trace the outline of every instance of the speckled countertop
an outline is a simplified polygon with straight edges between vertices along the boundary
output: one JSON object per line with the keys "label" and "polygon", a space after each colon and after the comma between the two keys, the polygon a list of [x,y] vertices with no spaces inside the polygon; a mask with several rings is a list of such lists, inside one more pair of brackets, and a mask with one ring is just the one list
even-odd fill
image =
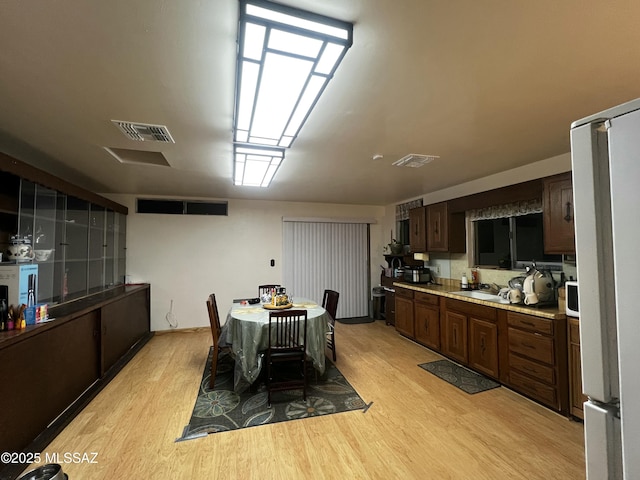
{"label": "speckled countertop", "polygon": [[450,285],[446,284],[441,285],[423,284],[414,284],[402,282],[393,282],[393,286],[420,292],[428,293],[468,302],[530,315],[551,319],[562,319],[566,318],[565,312],[560,310],[557,306],[535,307],[531,307],[520,304],[512,304],[500,303],[453,294],[452,292],[460,291],[459,283]]}

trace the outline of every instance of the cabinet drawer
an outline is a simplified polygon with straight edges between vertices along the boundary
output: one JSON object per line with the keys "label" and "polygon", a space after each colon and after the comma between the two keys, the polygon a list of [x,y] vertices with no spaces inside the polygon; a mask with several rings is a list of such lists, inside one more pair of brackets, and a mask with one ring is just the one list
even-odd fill
{"label": "cabinet drawer", "polygon": [[554,365],[554,360],[553,339],[536,334],[522,331],[512,328],[508,328],[508,342],[510,352],[516,353],[551,365]]}
{"label": "cabinet drawer", "polygon": [[535,331],[541,333],[551,335],[553,334],[553,321],[551,320],[518,313],[512,312],[508,312],[507,317],[508,321],[508,325],[531,331]]}
{"label": "cabinet drawer", "polygon": [[555,373],[553,367],[542,365],[522,357],[511,354],[509,356],[509,367],[511,371],[518,370],[530,376],[536,377],[538,379],[549,384],[555,384]]}
{"label": "cabinet drawer", "polygon": [[397,287],[395,289],[395,296],[400,297],[408,299],[413,299],[414,297],[414,292],[411,290],[405,288]]}
{"label": "cabinet drawer", "polygon": [[509,375],[511,385],[515,388],[537,400],[542,402],[557,409],[558,407],[556,389],[513,371]]}
{"label": "cabinet drawer", "polygon": [[495,308],[455,299],[449,298],[445,298],[445,305],[447,310],[457,311],[473,317],[491,321],[496,321],[497,317],[497,309]]}
{"label": "cabinet drawer", "polygon": [[439,304],[439,297],[435,295],[421,292],[415,292],[415,294],[414,298],[416,302],[419,302],[424,304],[438,306]]}

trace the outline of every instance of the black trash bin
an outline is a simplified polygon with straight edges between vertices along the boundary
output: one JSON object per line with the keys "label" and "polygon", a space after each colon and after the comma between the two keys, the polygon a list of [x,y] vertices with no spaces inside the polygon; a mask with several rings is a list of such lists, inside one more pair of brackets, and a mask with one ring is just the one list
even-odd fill
{"label": "black trash bin", "polygon": [[372,315],[374,319],[379,320],[384,319],[385,304],[385,292],[383,287],[374,287],[372,290]]}

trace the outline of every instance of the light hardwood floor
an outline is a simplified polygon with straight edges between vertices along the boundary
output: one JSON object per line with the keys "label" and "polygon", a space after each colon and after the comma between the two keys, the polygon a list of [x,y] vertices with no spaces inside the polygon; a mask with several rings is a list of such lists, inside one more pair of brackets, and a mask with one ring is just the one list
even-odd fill
{"label": "light hardwood floor", "polygon": [[583,427],[502,387],[470,396],[420,368],[417,364],[441,358],[436,354],[404,338],[380,321],[368,324],[336,326],[337,366],[366,402],[374,402],[366,413],[355,411],[221,433],[175,443],[190,418],[211,339],[209,330],[156,335],[108,386],[70,424],[47,448],[46,453],[97,452],[96,463],[62,463],[70,479],[179,479],[214,478],[237,479],[372,479],[584,479]]}

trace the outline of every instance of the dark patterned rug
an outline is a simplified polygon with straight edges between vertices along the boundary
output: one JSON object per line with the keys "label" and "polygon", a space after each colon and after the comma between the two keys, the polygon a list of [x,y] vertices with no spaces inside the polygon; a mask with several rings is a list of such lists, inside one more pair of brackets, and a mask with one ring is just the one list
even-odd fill
{"label": "dark patterned rug", "polygon": [[260,378],[257,382],[258,386],[239,394],[233,391],[233,375],[234,359],[227,355],[219,357],[215,386],[213,390],[209,389],[210,368],[213,351],[210,351],[205,367],[194,409],[188,425],[184,428],[182,436],[175,441],[181,441],[204,436],[209,434],[267,424],[356,410],[366,411],[370,405],[367,405],[331,361],[327,357],[325,374],[316,376],[308,374],[307,400],[303,400],[301,390],[273,392],[271,409],[267,405],[267,395],[266,386]]}
{"label": "dark patterned rug", "polygon": [[473,394],[499,387],[500,383],[494,381],[480,374],[467,369],[448,360],[440,360],[417,365],[469,394]]}

